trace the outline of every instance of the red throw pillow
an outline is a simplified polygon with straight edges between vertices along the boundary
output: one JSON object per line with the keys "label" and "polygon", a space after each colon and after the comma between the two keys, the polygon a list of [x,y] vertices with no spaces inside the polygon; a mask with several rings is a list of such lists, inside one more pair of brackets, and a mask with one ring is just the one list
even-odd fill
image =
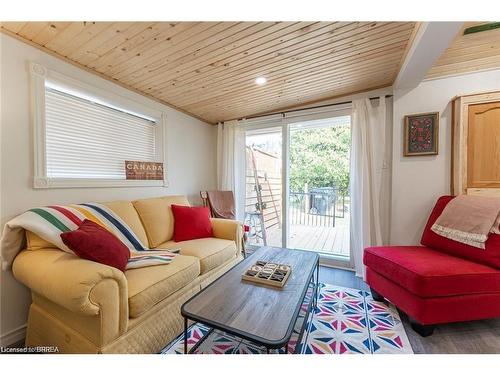
{"label": "red throw pillow", "polygon": [[130,251],[116,236],[101,226],[89,220],[84,220],[77,230],[62,233],[61,238],[65,245],[81,258],[108,265],[124,271],[130,256]]}
{"label": "red throw pillow", "polygon": [[210,212],[208,207],[194,207],[175,205],[171,206],[174,218],[174,241],[177,242],[202,238],[213,237],[213,232],[210,217]]}
{"label": "red throw pillow", "polygon": [[485,244],[485,249],[481,249],[465,244],[446,238],[432,231],[431,228],[446,206],[454,197],[452,196],[443,196],[438,199],[425,227],[421,240],[421,244],[428,247],[482,264],[488,265],[500,269],[500,235],[496,234],[490,234]]}

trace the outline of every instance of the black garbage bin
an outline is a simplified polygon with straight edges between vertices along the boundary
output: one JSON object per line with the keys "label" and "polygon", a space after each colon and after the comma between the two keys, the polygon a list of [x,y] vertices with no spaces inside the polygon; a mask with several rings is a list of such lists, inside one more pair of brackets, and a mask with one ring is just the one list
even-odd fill
{"label": "black garbage bin", "polygon": [[336,189],[333,187],[324,187],[320,188],[311,188],[309,192],[309,212],[313,214],[324,215],[329,214],[332,207],[335,207],[336,199]]}

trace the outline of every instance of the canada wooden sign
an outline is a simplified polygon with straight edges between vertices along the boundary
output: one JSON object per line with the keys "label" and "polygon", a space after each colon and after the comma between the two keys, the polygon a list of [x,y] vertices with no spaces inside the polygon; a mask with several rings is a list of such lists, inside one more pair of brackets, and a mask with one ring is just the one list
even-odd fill
{"label": "canada wooden sign", "polygon": [[126,177],[127,180],[163,180],[163,163],[159,162],[132,161],[125,161],[125,165]]}

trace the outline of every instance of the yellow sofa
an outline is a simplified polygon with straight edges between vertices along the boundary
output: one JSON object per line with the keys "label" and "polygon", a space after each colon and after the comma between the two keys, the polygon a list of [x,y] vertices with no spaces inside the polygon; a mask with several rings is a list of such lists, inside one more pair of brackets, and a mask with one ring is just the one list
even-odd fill
{"label": "yellow sofa", "polygon": [[142,242],[156,249],[180,248],[180,254],[169,264],[128,270],[124,273],[112,267],[82,259],[62,251],[32,233],[26,232],[27,246],[16,258],[12,267],[15,278],[31,289],[32,301],[29,312],[26,342],[27,346],[57,346],[62,353],[157,353],[183,330],[183,320],[180,314],[180,307],[188,299],[241,260],[241,224],[234,220],[211,219],[215,237],[179,242],[172,241],[174,220],[170,206],[174,204],[190,205],[185,196],[168,196],[134,201],[119,201],[104,203],[118,214],[130,227]]}

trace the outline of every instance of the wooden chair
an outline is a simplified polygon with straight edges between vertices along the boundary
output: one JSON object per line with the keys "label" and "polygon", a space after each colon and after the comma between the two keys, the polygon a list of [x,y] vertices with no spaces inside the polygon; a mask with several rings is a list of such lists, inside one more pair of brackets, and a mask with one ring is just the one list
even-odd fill
{"label": "wooden chair", "polygon": [[[211,216],[213,218],[219,218],[226,219],[235,220],[235,203],[234,196],[232,191],[200,191],[200,195],[204,206],[209,207]],[[245,244],[246,240],[246,231],[244,228],[243,232],[242,245],[242,251],[245,258],[246,256]]]}

